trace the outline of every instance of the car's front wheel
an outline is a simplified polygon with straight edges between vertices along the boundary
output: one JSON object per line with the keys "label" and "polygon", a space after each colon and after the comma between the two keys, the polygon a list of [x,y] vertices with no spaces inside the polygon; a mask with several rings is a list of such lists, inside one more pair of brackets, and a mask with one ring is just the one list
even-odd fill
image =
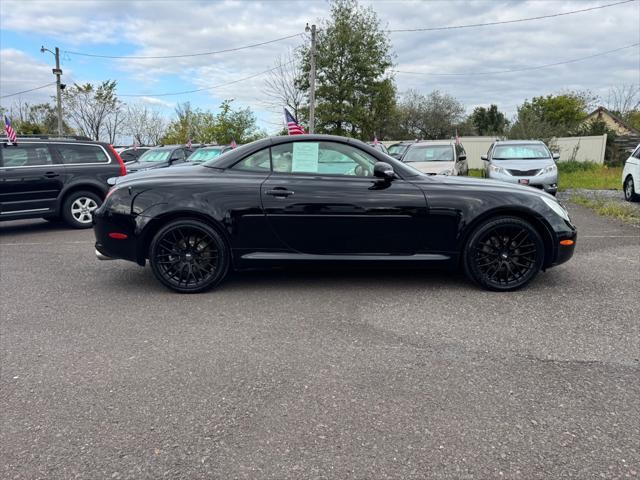
{"label": "car's front wheel", "polygon": [[626,179],[623,187],[625,200],[631,202],[640,200],[640,196],[636,191],[635,185],[633,179],[633,178],[630,174]]}
{"label": "car's front wheel", "polygon": [[540,235],[532,225],[523,219],[512,217],[498,217],[487,221],[480,225],[471,235],[463,253],[463,259],[465,271],[468,277],[485,289],[496,291],[510,291],[518,289],[529,283],[537,274],[543,265],[544,257],[544,244]]}
{"label": "car's front wheel", "polygon": [[185,219],[173,221],[161,228],[152,239],[149,250],[149,261],[154,275],[162,284],[180,293],[198,293],[210,289],[223,280],[229,270],[230,256],[229,250],[221,235],[209,225],[198,220]]}
{"label": "car's front wheel", "polygon": [[92,192],[86,191],[79,191],[69,194],[64,200],[62,209],[62,217],[66,224],[74,228],[88,228],[92,226],[92,217],[93,211],[101,205],[102,201],[100,197]]}

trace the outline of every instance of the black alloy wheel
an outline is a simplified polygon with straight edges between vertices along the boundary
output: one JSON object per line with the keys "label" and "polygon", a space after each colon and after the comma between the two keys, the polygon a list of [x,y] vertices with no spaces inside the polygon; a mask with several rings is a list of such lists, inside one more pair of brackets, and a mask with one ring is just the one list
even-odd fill
{"label": "black alloy wheel", "polygon": [[544,260],[544,244],[540,235],[532,225],[521,219],[513,217],[499,217],[488,221],[478,227],[471,236],[464,252],[464,265],[466,274],[473,280],[485,289],[496,291],[509,291],[518,289],[524,286],[534,278],[541,268]]}
{"label": "black alloy wheel", "polygon": [[197,293],[210,289],[216,285],[226,276],[229,266],[229,251],[222,237],[214,228],[203,222],[196,220],[177,220],[166,225],[159,230],[153,238],[149,251],[149,259],[152,270],[156,278],[167,287],[182,293]]}
{"label": "black alloy wheel", "polygon": [[626,179],[624,185],[624,194],[625,200],[631,202],[640,200],[640,196],[636,192],[634,183],[633,179],[630,174]]}

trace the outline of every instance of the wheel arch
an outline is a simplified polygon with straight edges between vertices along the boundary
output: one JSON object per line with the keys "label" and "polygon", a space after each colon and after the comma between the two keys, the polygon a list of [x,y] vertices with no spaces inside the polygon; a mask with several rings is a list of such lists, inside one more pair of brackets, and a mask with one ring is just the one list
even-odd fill
{"label": "wheel arch", "polygon": [[556,254],[556,243],[554,240],[555,236],[551,227],[542,217],[535,212],[526,208],[510,207],[502,207],[486,211],[475,218],[467,225],[460,236],[459,245],[459,262],[461,263],[464,256],[463,254],[470,237],[475,230],[481,225],[487,221],[495,218],[508,216],[518,218],[529,222],[541,236],[544,246],[544,254],[543,269],[552,264]]}
{"label": "wheel arch", "polygon": [[220,234],[229,250],[231,267],[233,268],[233,258],[230,239],[227,231],[219,221],[207,214],[197,210],[181,209],[162,213],[150,220],[141,232],[137,244],[137,249],[136,256],[138,264],[144,265],[146,261],[149,247],[154,236],[165,225],[175,220],[198,220],[208,225],[213,228]]}
{"label": "wheel arch", "polygon": [[90,192],[97,195],[103,202],[106,194],[106,189],[97,183],[89,182],[91,183],[78,183],[70,185],[66,189],[62,191],[58,198],[56,206],[56,215],[60,215],[62,212],[62,207],[67,198],[72,194],[81,191],[85,191]]}

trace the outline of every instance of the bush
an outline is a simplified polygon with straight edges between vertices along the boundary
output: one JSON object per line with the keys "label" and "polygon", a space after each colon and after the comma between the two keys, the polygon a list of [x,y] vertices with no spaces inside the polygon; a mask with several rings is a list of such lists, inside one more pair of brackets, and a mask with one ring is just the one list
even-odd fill
{"label": "bush", "polygon": [[557,164],[559,172],[563,173],[584,172],[596,171],[602,169],[602,166],[594,162],[564,161],[566,162],[560,162]]}

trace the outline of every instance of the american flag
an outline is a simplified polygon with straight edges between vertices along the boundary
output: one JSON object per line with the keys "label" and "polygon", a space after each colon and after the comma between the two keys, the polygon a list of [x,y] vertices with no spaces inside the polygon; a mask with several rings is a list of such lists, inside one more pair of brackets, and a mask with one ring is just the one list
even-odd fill
{"label": "american flag", "polygon": [[7,116],[4,117],[5,125],[5,132],[7,136],[9,141],[12,143],[17,143],[17,138],[16,133],[12,126],[10,121]]}
{"label": "american flag", "polygon": [[379,143],[379,139],[378,141],[377,136],[374,136],[373,144],[376,145],[380,144]]}
{"label": "american flag", "polygon": [[191,149],[192,147],[192,143],[191,139],[189,139],[186,145],[188,149]]}
{"label": "american flag", "polygon": [[234,149],[237,147],[237,143],[236,143],[235,139],[232,139],[231,143],[230,144],[231,148]]}
{"label": "american flag", "polygon": [[457,129],[456,128],[455,135],[455,143],[456,145],[460,145],[461,144],[460,137],[459,137]]}
{"label": "american flag", "polygon": [[285,107],[284,111],[285,115],[285,120],[287,124],[288,134],[293,135],[305,134],[303,127],[299,125],[297,121],[289,111]]}

